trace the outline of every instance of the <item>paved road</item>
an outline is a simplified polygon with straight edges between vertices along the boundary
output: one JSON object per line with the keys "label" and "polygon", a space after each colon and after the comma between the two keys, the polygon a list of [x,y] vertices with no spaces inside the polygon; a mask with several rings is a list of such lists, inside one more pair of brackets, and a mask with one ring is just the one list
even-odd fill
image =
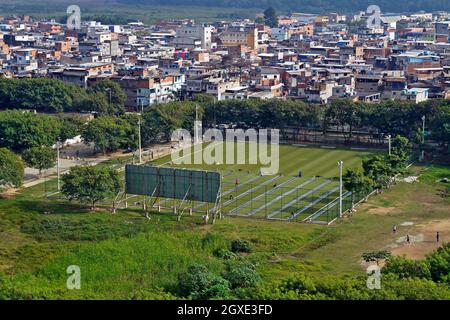
{"label": "paved road", "polygon": [[[95,165],[101,162],[108,160],[109,156],[95,155],[93,146],[89,146],[82,143],[78,144],[66,147],[60,150],[60,172],[62,173],[66,171],[72,167],[78,165]],[[40,178],[38,169],[28,168],[25,169],[24,187],[30,187],[40,183],[44,182],[46,176],[47,177],[52,176],[57,174],[57,168],[55,167],[48,170],[43,171]]]}
{"label": "paved road", "polygon": [[[78,165],[96,165],[104,161],[120,156],[122,154],[118,153],[108,156],[106,156],[95,154],[93,145],[86,145],[82,143],[66,147],[60,150],[60,172],[63,173],[67,171],[72,167]],[[41,177],[39,177],[39,171],[30,167],[25,169],[25,177],[23,187],[27,188],[44,182],[46,177],[57,175],[57,168],[56,167],[43,171]],[[151,148],[144,152],[143,158],[144,162],[156,159],[168,154],[173,150],[169,144],[158,145]]]}

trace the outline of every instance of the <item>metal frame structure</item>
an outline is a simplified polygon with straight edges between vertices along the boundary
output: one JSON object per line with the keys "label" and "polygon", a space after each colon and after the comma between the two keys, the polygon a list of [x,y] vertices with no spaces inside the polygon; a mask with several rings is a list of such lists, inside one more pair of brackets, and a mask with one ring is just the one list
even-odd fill
{"label": "metal frame structure", "polygon": [[[150,166],[126,165],[125,170],[125,190],[118,194],[114,201],[114,210],[117,205],[124,203],[124,207],[128,208],[130,199],[135,197],[144,196],[143,200],[134,203],[141,205],[148,218],[148,208],[157,208],[159,213],[162,208],[167,209],[172,209],[174,214],[178,216],[178,220],[188,209],[191,216],[195,210],[194,203],[198,202],[206,204],[206,210],[203,212],[205,221],[209,221],[209,215],[212,214],[214,223],[217,216],[222,217],[222,201],[221,197],[222,193],[222,176],[217,172]],[[170,203],[173,199],[172,205],[168,208],[162,206],[162,204]],[[211,204],[213,204],[213,208],[209,209]]]}

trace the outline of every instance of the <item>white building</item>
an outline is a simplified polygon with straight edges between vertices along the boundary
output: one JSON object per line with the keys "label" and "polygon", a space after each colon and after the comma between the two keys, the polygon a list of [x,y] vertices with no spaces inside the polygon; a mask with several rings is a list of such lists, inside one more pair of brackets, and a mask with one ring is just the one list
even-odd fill
{"label": "white building", "polygon": [[201,25],[186,25],[182,26],[176,30],[176,35],[174,41],[175,47],[180,48],[186,48],[193,49],[198,48],[198,44],[200,44],[200,48],[209,50],[212,46],[212,35],[213,27],[209,26]]}

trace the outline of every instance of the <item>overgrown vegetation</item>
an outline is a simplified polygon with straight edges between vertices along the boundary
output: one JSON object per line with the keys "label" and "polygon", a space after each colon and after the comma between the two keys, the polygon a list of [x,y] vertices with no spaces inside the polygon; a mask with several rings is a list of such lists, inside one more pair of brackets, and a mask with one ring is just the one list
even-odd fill
{"label": "overgrown vegetation", "polygon": [[[150,221],[139,211],[125,210],[113,215],[102,212],[92,213],[81,206],[61,200],[41,198],[44,186],[40,185],[26,190],[12,198],[0,200],[0,299],[103,299],[175,299],[179,298],[208,299],[444,299],[450,299],[448,276],[450,263],[449,256],[450,246],[446,245],[422,260],[412,260],[386,255],[379,249],[390,242],[386,235],[396,219],[437,219],[445,217],[447,213],[428,207],[427,215],[418,214],[417,205],[427,193],[430,198],[440,186],[437,178],[450,174],[447,167],[428,167],[422,183],[410,185],[398,185],[368,204],[395,201],[399,207],[402,203],[402,197],[411,197],[410,204],[403,207],[404,213],[381,218],[361,210],[349,220],[329,227],[236,219],[221,220],[213,227],[204,227],[200,217],[184,217],[180,224],[173,215],[152,213]],[[383,270],[380,290],[369,290],[366,286],[367,277],[356,256],[361,257],[364,252],[368,253],[367,260],[389,258]],[[82,273],[82,290],[66,290],[66,267],[74,264],[79,265]],[[432,198],[432,203],[438,205],[449,200]]]}

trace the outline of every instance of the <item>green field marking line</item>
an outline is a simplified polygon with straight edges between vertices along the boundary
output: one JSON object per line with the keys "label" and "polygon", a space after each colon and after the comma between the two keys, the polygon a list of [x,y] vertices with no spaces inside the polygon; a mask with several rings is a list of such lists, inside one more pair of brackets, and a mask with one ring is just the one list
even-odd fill
{"label": "green field marking line", "polygon": [[[222,194],[222,196],[225,196],[237,190],[242,187],[260,179],[264,177],[261,176],[256,176],[246,181],[227,191]],[[205,204],[203,203],[199,203],[192,208],[195,210],[196,210],[203,206]],[[233,178],[233,179],[227,183],[229,183],[236,181],[234,180],[239,178]],[[245,174],[241,177],[245,177],[251,175],[249,174]]]}
{"label": "green field marking line", "polygon": [[[250,173],[245,173],[235,177],[234,177],[229,180],[222,185],[227,186],[231,184],[236,182],[236,180],[242,179],[247,177],[251,175]],[[238,186],[232,189],[231,190],[235,191],[237,188],[238,187],[246,184],[254,178],[250,178],[252,179],[246,181],[241,184],[238,184]]]}
{"label": "green field marking line", "polygon": [[281,178],[283,177],[280,175],[279,175],[267,180],[259,185],[256,186],[240,194],[233,199],[231,199],[227,201],[223,204],[223,208],[224,207],[243,197],[248,194],[257,190],[268,184]]}
{"label": "green field marking line", "polygon": [[[295,192],[291,192],[286,196],[287,191],[288,192],[292,190],[284,188],[280,192],[278,191],[267,199],[265,199],[265,204],[261,201],[257,204],[253,206],[249,212],[255,208],[260,206],[264,206],[268,202],[272,202],[263,208],[264,209],[252,215],[255,216],[260,216],[261,212],[265,212],[264,216],[277,210],[285,204],[292,200],[296,199],[301,194],[313,188],[321,182],[317,179],[309,184],[307,189],[298,188]],[[277,196],[278,198],[277,200],[273,201]],[[299,203],[294,204],[297,206]],[[297,208],[293,209],[297,211]]]}
{"label": "green field marking line", "polygon": [[[197,144],[192,144],[184,148],[183,147],[177,150],[175,150],[168,155],[166,156],[171,156],[176,153],[182,151],[183,151],[183,155],[177,158],[177,160],[179,160],[185,158],[189,156],[190,157],[200,152],[203,152],[204,148],[202,145],[202,148],[198,150],[195,150],[195,147],[195,146],[199,144],[201,145],[205,142],[202,142]],[[171,160],[157,165],[155,166],[159,167],[171,164],[174,162]],[[186,154],[184,154],[184,150],[194,149],[195,151],[193,152],[191,151],[190,153]],[[211,143],[214,144],[214,143],[215,142]]]}
{"label": "green field marking line", "polygon": [[[324,206],[338,198],[339,193],[339,189],[334,191],[330,189],[331,190],[325,190],[323,191],[330,194],[324,196],[322,199],[317,199],[321,196],[318,196],[314,199],[315,203],[304,211],[299,215],[295,218],[295,220],[302,219],[310,215],[314,212],[320,209]],[[308,204],[302,204],[305,206]],[[299,209],[301,208],[297,208],[297,210]],[[313,200],[310,201],[313,202]],[[331,193],[328,192],[330,191]]]}
{"label": "green field marking line", "polygon": [[276,186],[276,187],[264,192],[263,193],[248,201],[231,210],[230,210],[228,214],[234,214],[239,210],[260,199],[264,197],[268,194],[282,187],[287,184],[288,184],[297,179],[297,177],[293,177],[282,183],[281,184]]}
{"label": "green field marking line", "polygon": [[[235,187],[223,193],[223,195],[227,195],[237,190],[246,185],[258,180],[262,178],[262,176],[256,176],[246,181],[236,185]],[[237,180],[250,175],[251,174],[245,174],[244,176],[236,178],[234,178],[230,181],[226,183],[229,184],[236,181]]]}
{"label": "green field marking line", "polygon": [[283,211],[306,197],[311,194],[325,186],[332,182],[332,180],[330,179],[323,182],[313,189],[303,194],[286,204],[281,208],[275,211],[269,215],[268,216],[267,218],[269,219],[280,213],[284,212]]}
{"label": "green field marking line", "polygon": [[[274,188],[273,192],[265,194],[263,198],[251,202],[251,206],[248,206],[241,209],[238,215],[246,217],[256,216],[260,216],[261,211],[265,213],[264,216],[268,213],[270,213],[279,208],[283,203],[283,201],[287,203],[291,198],[295,198],[298,194],[300,189],[295,192],[290,192],[292,189],[296,188],[307,180],[302,178],[297,178],[298,183],[294,185],[290,184],[289,183],[289,187],[284,187],[276,189]],[[289,192],[291,194],[285,197],[283,197]],[[280,198],[282,199],[280,203]],[[249,198],[245,200],[250,200]],[[289,200],[284,200],[288,198]]]}
{"label": "green field marking line", "polygon": [[[280,159],[280,165],[283,169],[283,171],[301,171],[308,176],[317,175],[324,175],[323,171],[319,174],[315,174],[316,168],[320,167],[321,168],[323,164],[328,162],[337,157],[333,154],[330,154],[334,152],[332,152],[319,149],[314,149],[309,152],[309,160],[299,163],[297,161],[299,155],[295,152],[288,153],[288,156],[285,156]],[[306,148],[302,150],[307,150]]]}
{"label": "green field marking line", "polygon": [[283,219],[287,221],[294,219],[294,218],[310,208],[333,193],[337,190],[339,189],[339,185],[331,190],[323,194],[318,198],[308,204],[298,211],[293,214],[293,215],[286,218]]}
{"label": "green field marking line", "polygon": [[257,213],[276,202],[292,193],[301,188],[316,180],[317,178],[315,177],[313,177],[299,185],[283,194],[276,197],[270,201],[252,211],[248,214],[247,215],[247,216],[251,216]]}

